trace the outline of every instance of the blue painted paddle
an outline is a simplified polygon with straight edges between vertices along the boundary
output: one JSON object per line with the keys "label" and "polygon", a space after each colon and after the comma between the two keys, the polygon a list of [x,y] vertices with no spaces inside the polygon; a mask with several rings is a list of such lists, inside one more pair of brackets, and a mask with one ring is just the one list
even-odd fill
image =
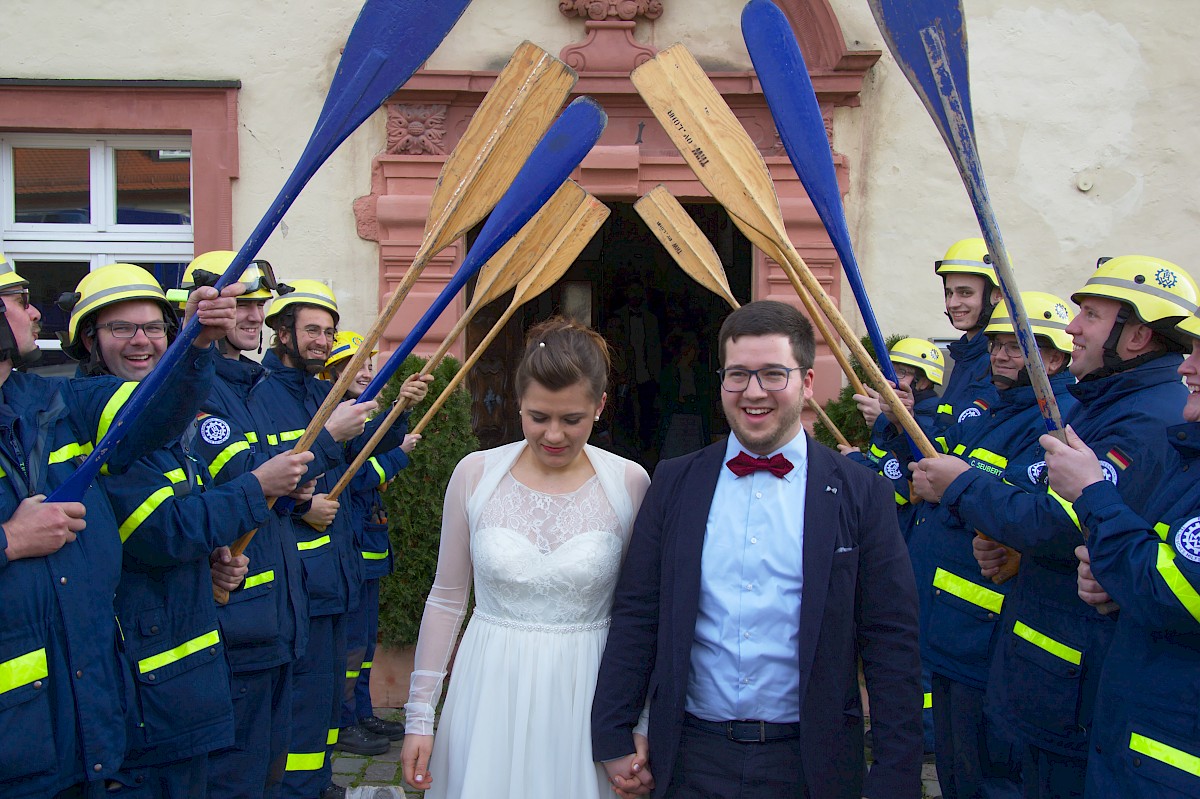
{"label": "blue painted paddle", "polygon": [[[235,282],[269,237],[305,185],[339,145],[418,69],[440,44],[471,0],[367,0],[351,31],[323,107],[303,153],[279,193],[216,285],[219,290]],[[77,471],[51,494],[47,502],[81,501],[86,490],[128,430],[162,388],[200,332],[199,322],[193,318],[182,329],[153,372],[139,385],[117,415],[109,429]]]}
{"label": "blue painted paddle", "polygon": [[990,198],[975,142],[969,87],[966,32],[960,0],[868,0],[877,23],[897,62],[925,106],[948,147],[965,186],[988,248],[1004,300],[1012,316],[1014,327],[1047,431],[1065,441],[1061,415],[1026,312]]}
{"label": "blue painted paddle", "polygon": [[535,148],[506,193],[496,205],[460,268],[359,397],[358,404],[373,399],[425,335],[447,306],[487,261],[531,219],[569,176],[591,149],[604,129],[607,119],[604,111],[591,98],[579,97],[568,106]]}
{"label": "blue painted paddle", "polygon": [[[788,20],[782,11],[770,0],[749,0],[740,17],[743,36],[784,147],[837,252],[861,313],[883,373],[891,382],[899,383],[888,353],[886,342],[871,304],[851,243],[825,125],[804,59]],[[932,445],[927,445],[922,451],[934,452]],[[917,447],[910,437],[910,444],[915,453]]]}

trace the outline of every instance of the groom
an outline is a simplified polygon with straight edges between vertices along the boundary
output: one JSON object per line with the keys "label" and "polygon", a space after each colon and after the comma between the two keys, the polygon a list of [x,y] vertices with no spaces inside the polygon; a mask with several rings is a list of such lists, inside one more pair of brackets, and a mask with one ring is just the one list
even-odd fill
{"label": "groom", "polygon": [[[921,694],[914,578],[894,512],[892,488],[883,478],[816,443],[803,432],[801,414],[812,392],[815,345],[811,325],[793,306],[762,300],[733,311],[720,329],[722,404],[733,435],[700,451],[661,463],[641,508],[616,591],[611,629],[599,674],[592,712],[593,752],[623,795],[650,792],[663,797],[857,797],[920,798]],[[857,676],[860,657],[869,692],[874,765],[864,781],[863,713]],[[635,769],[633,729],[649,696],[649,767]]]}

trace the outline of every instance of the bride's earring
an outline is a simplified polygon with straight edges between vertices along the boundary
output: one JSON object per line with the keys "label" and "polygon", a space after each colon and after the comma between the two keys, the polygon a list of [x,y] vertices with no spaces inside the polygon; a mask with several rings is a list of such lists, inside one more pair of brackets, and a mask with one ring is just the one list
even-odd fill
{"label": "bride's earring", "polygon": [[597,414],[594,418],[594,422],[598,422],[600,420],[600,416],[598,415]]}

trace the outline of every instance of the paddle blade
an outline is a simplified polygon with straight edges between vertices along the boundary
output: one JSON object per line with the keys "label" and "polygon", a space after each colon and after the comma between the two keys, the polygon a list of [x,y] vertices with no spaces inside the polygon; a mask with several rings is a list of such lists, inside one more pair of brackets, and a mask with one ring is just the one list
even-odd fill
{"label": "paddle blade", "polygon": [[548,290],[563,276],[609,216],[610,210],[601,202],[589,194],[575,210],[570,219],[560,230],[558,234],[541,253],[537,260],[518,284],[510,307],[518,306],[534,298]]}
{"label": "paddle blade", "polygon": [[432,196],[427,231],[432,237],[425,246],[433,253],[444,249],[477,224],[497,203],[556,116],[577,81],[577,74],[563,62],[530,42],[524,42],[515,52],[473,115],[467,128],[444,167]]}
{"label": "paddle blade", "polygon": [[743,9],[741,20],[743,36],[785,149],[839,256],[885,376],[896,383],[897,377],[887,353],[886,342],[873,309],[852,247],[826,128],[805,61],[788,20],[782,11],[770,0],[751,0]]}
{"label": "paddle blade", "polygon": [[682,206],[666,187],[660,184],[637,201],[634,207],[654,235],[673,257],[684,272],[702,286],[721,297],[734,309],[740,305],[731,292],[723,265],[711,243]]}
{"label": "paddle blade", "polygon": [[539,255],[568,223],[576,210],[589,195],[583,188],[568,179],[530,221],[488,261],[480,271],[476,284],[476,291],[471,303],[472,308],[480,307],[498,299],[514,288],[536,262]]}
{"label": "paddle blade", "polygon": [[593,147],[606,125],[607,117],[599,105],[589,98],[581,97],[572,102],[537,145],[490,216],[458,271],[360,396],[357,402],[364,402],[374,398],[452,300],[471,278],[544,205]]}
{"label": "paddle blade", "polygon": [[946,65],[961,93],[962,114],[973,136],[973,117],[968,88],[969,80],[967,38],[961,0],[867,0],[878,26],[893,56],[927,109],[949,146],[953,147],[949,137],[951,121],[945,113],[939,95],[938,80],[929,62],[922,36],[923,30],[932,28],[940,32],[946,50]]}

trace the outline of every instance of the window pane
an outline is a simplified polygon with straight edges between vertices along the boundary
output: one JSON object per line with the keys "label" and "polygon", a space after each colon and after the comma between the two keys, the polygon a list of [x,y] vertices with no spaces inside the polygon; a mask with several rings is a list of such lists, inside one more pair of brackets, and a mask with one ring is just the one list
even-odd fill
{"label": "window pane", "polygon": [[[58,341],[58,332],[67,330],[69,315],[56,304],[62,293],[73,292],[77,284],[89,272],[90,264],[86,261],[49,261],[19,260],[14,262],[14,267],[21,276],[30,282],[30,301],[41,313],[39,340]],[[75,363],[63,353],[44,347],[40,366],[50,366]]]}
{"label": "window pane", "polygon": [[188,224],[191,218],[190,197],[190,151],[174,149],[154,149],[150,150],[116,150],[116,224],[179,225]]}
{"label": "window pane", "polygon": [[183,273],[186,269],[188,262],[151,262],[142,260],[132,261],[152,274],[164,290],[178,288],[182,280]]}
{"label": "window pane", "polygon": [[90,197],[90,152],[86,149],[13,148],[15,211],[15,222],[23,223],[89,224],[91,220]]}

